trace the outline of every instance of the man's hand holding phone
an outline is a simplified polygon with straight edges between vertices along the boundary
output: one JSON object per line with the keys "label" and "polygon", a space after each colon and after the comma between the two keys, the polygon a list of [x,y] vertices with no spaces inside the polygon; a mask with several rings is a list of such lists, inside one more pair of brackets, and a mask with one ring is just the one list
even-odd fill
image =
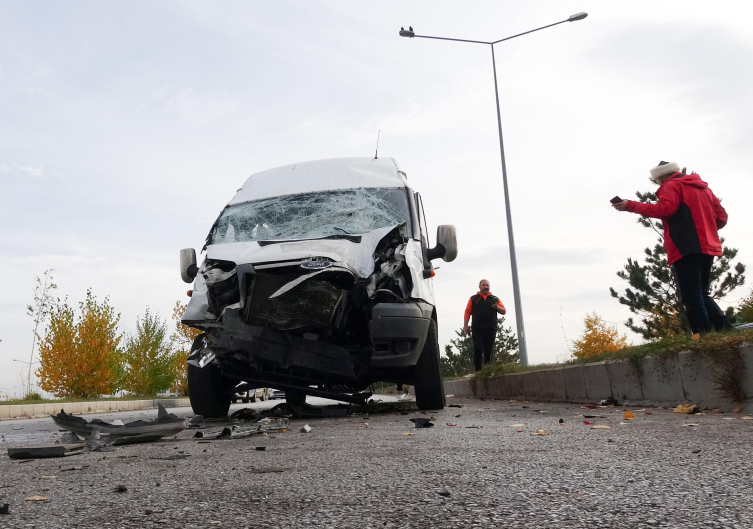
{"label": "man's hand holding phone", "polygon": [[610,201],[614,208],[619,211],[625,211],[627,206],[627,200],[623,200],[618,196],[614,196]]}

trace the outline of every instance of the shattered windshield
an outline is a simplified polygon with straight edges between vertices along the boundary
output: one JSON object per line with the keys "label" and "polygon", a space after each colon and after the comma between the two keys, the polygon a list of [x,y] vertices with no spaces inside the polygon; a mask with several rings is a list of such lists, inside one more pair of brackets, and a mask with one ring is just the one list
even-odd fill
{"label": "shattered windshield", "polygon": [[410,229],[410,212],[405,188],[357,188],[272,197],[228,207],[221,214],[211,235],[211,244],[253,241],[296,239],[311,239],[352,234],[363,234],[376,229],[395,225],[404,222]]}

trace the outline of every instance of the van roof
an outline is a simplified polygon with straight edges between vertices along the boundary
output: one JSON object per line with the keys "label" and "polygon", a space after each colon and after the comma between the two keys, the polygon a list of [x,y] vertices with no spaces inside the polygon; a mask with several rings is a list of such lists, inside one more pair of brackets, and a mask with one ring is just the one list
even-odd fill
{"label": "van roof", "polygon": [[350,157],[318,160],[298,163],[267,170],[251,175],[228,204],[232,205],[270,197],[339,189],[401,187],[406,187],[407,181],[405,173],[399,169],[396,161],[392,158],[375,159],[366,157]]}

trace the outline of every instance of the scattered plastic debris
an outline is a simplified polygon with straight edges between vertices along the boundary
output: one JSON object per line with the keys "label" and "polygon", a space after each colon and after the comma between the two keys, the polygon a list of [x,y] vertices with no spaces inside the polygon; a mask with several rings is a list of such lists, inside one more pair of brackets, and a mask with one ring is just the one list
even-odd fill
{"label": "scattered plastic debris", "polygon": [[259,451],[264,451],[266,450],[266,446],[258,446],[254,448],[256,449],[254,450]]}
{"label": "scattered plastic debris", "polygon": [[623,419],[626,420],[631,420],[635,418],[635,414],[630,411],[625,411],[623,415]]}
{"label": "scattered plastic debris", "polygon": [[695,454],[700,453],[701,451],[701,449],[693,449],[691,452]]}
{"label": "scattered plastic debris", "polygon": [[701,425],[698,423],[686,423],[681,425],[681,426],[686,427],[696,427]]}
{"label": "scattered plastic debris", "polygon": [[204,417],[200,415],[197,415],[192,418],[186,423],[186,426],[191,429],[196,428],[201,428],[204,422]]}
{"label": "scattered plastic debris", "polygon": [[741,420],[753,420],[753,417],[749,416],[745,416],[741,417]]}
{"label": "scattered plastic debris", "polygon": [[458,425],[456,424],[450,423],[446,423],[448,427],[455,427]]}
{"label": "scattered plastic debris", "polygon": [[438,491],[438,493],[441,496],[446,497],[450,497],[451,495],[451,493],[445,490]]}
{"label": "scattered plastic debris", "polygon": [[464,406],[457,404],[449,404],[448,407],[461,408]]}
{"label": "scattered plastic debris", "polygon": [[400,435],[405,436],[415,436],[415,433],[411,432],[404,432]]}
{"label": "scattered plastic debris", "polygon": [[525,427],[525,424],[523,423],[516,423],[509,425],[514,428]]}
{"label": "scattered plastic debris", "polygon": [[592,429],[611,429],[611,426],[605,425],[595,425],[590,428]]}
{"label": "scattered plastic debris", "polygon": [[414,423],[416,429],[417,428],[425,428],[434,427],[434,425],[429,418],[413,418],[409,420]]}
{"label": "scattered plastic debris", "polygon": [[300,432],[303,433],[310,433],[312,429],[308,424],[306,424],[300,428]]}
{"label": "scattered plastic debris", "polygon": [[561,417],[558,422],[559,425],[564,425],[564,421]]}
{"label": "scattered plastic debris", "polygon": [[599,406],[619,406],[619,404],[617,400],[612,397],[608,397],[599,401]]}
{"label": "scattered plastic debris", "polygon": [[7,503],[0,505],[0,515],[6,515],[10,514],[9,504]]}
{"label": "scattered plastic debris", "polygon": [[582,422],[586,425],[592,425],[593,423],[588,421],[584,421]]}
{"label": "scattered plastic debris", "polygon": [[122,493],[127,492],[128,490],[126,486],[121,484],[117,484],[113,489],[113,492]]}

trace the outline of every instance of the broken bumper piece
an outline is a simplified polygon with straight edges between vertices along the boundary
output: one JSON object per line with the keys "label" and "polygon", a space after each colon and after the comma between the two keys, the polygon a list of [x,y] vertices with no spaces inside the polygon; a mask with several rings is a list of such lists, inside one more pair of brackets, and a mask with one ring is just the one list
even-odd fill
{"label": "broken bumper piece", "polygon": [[96,431],[113,439],[134,436],[147,436],[160,438],[178,434],[186,428],[183,419],[167,412],[163,406],[159,404],[158,418],[151,421],[139,420],[124,424],[113,424],[96,418],[91,421],[66,413],[62,409],[59,414],[51,416],[53,420],[57,425],[78,435],[85,438],[90,438]]}

